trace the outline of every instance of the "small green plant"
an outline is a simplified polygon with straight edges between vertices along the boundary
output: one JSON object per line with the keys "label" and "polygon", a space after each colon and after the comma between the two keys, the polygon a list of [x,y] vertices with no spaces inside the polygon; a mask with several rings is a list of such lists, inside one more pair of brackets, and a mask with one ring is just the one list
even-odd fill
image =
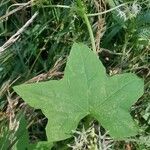
{"label": "small green plant", "polygon": [[86,130],[85,130],[84,126],[82,130],[83,131],[75,131],[75,134],[78,135],[74,137],[74,141],[75,141],[73,145],[68,144],[68,146],[72,148],[72,150],[94,150],[92,149],[97,150],[112,150],[113,145],[114,145],[113,141],[107,134],[107,132],[103,134],[101,132],[100,127],[97,128],[97,130],[93,124],[91,127]]}
{"label": "small green plant", "polygon": [[[150,4],[149,0],[130,1],[122,0],[109,0],[105,1],[101,0],[78,0],[74,1],[70,0],[58,0],[57,2],[54,0],[33,0],[26,2],[31,4],[16,12],[13,11],[26,4],[25,1],[10,0],[2,0],[0,3],[1,12],[0,13],[0,47],[29,20],[34,12],[38,12],[37,18],[21,35],[19,40],[0,54],[0,136],[0,149],[4,150],[9,149],[15,150],[16,149],[23,150],[27,149],[44,150],[50,150],[53,140],[51,134],[58,131],[63,133],[57,133],[58,141],[63,134],[63,139],[70,138],[53,144],[53,150],[66,150],[70,149],[83,150],[106,150],[106,147],[111,150],[132,149],[146,150],[150,148],[149,139],[149,127],[150,123],[149,102],[149,79],[150,71],[149,66],[150,30]],[[66,66],[64,78],[59,81],[50,81],[43,83],[26,85],[22,95],[27,95],[22,97],[25,101],[35,108],[41,108],[43,112],[48,118],[47,133],[48,141],[46,141],[45,127],[47,123],[47,119],[41,114],[41,110],[34,110],[27,105],[27,110],[23,108],[24,104],[18,97],[14,100],[15,95],[11,87],[20,83],[43,81],[50,79],[57,79],[62,77],[65,66],[57,61],[66,57],[70,51],[70,47],[75,42],[83,42],[90,46],[91,39],[91,46],[96,55],[90,51],[86,45],[76,43],[73,47]],[[97,85],[103,77],[95,75],[98,71],[105,75],[105,68],[107,73],[111,76],[118,73],[132,72],[143,78],[145,82],[144,91],[144,95],[134,104],[130,111],[130,106],[140,97],[137,86],[128,92],[130,84],[111,95],[111,94],[116,87],[129,79],[122,80],[118,78],[133,76],[133,80],[140,82],[140,79],[131,74],[116,75],[112,77],[106,77],[109,81]],[[70,62],[76,62],[77,68],[71,72],[76,73],[78,67],[78,73],[83,72],[87,72],[78,78],[89,79],[86,85],[76,78],[70,81],[77,87],[71,86],[71,91],[64,93],[69,100],[64,98],[57,99],[57,94],[60,95],[68,88],[68,84],[61,87],[59,85],[70,74],[66,72]],[[134,126],[133,134],[127,135],[129,126],[125,120],[129,119],[134,124],[129,113],[133,116],[140,128],[140,132],[136,137],[130,138],[124,138],[134,135],[138,132],[138,127]],[[53,82],[57,82],[59,87],[56,92],[56,99],[48,97],[53,97],[48,92],[54,89]],[[119,128],[120,137],[115,137],[118,133],[114,136],[111,130],[115,124],[122,126]],[[90,105],[93,101],[93,104],[103,103],[107,96],[111,98],[103,105],[93,110],[89,110],[94,107]],[[82,56],[86,55],[88,53],[93,54],[93,59],[86,58],[81,61]],[[67,120],[60,131],[55,129],[62,124],[63,119]],[[10,101],[17,101],[16,106],[8,104],[8,97],[10,97]],[[60,116],[56,111],[57,107],[64,109]],[[108,133],[108,138],[113,139],[112,143],[105,139],[105,133]],[[130,98],[137,92],[139,96],[132,101]],[[98,89],[103,89],[107,89],[105,94],[99,93]],[[20,118],[16,115],[24,110],[25,117],[19,115]],[[98,122],[103,126],[99,135]],[[113,79],[120,80],[121,83],[111,82]],[[76,57],[71,57],[75,54],[76,48],[79,53]],[[78,87],[87,85],[88,92],[84,92],[86,88]],[[97,82],[91,90],[91,82]],[[70,116],[74,115],[73,122],[69,121]],[[16,88],[23,90],[24,84]],[[95,58],[99,67],[93,64]],[[89,128],[90,123],[94,124],[94,128]],[[54,109],[50,109],[48,105],[54,105]],[[47,85],[47,89],[44,87],[41,92],[41,86]],[[78,112],[78,106],[84,109]],[[120,133],[125,132],[127,127],[126,136]],[[123,139],[123,141],[117,141],[114,139]],[[141,96],[142,94],[142,82],[141,80]],[[100,60],[95,56],[99,54]],[[60,67],[55,66],[54,63],[60,65]],[[76,93],[80,93],[80,90],[82,94],[73,95]],[[75,123],[72,129],[70,129],[74,122]],[[77,131],[71,131],[73,130],[77,127]],[[86,25],[89,32],[86,32]],[[126,99],[124,102],[119,99]],[[101,64],[101,59],[105,67]],[[64,105],[60,105],[60,100]],[[118,108],[114,110],[114,105]],[[84,119],[84,114],[88,115]],[[17,122],[12,121],[12,117]],[[90,62],[94,65],[89,66]],[[84,126],[85,130],[80,129]],[[12,10],[13,14],[9,15]],[[85,71],[82,70],[84,65]],[[69,101],[72,103],[65,104]],[[93,138],[93,130],[95,131]]]}
{"label": "small green plant", "polygon": [[136,135],[138,132],[138,128],[129,113],[130,108],[137,100],[143,93],[143,89],[144,85],[142,80],[137,77],[133,74],[128,73],[109,77],[107,75],[104,67],[97,57],[88,47],[83,44],[77,44],[75,43],[72,48],[65,70],[64,74],[64,78],[60,80],[54,80],[45,82],[30,84],[24,84],[13,88],[29,105],[38,109],[41,109],[48,119],[48,123],[46,128],[48,140],[52,142],[63,140],[67,138],[71,137],[71,131],[75,130],[80,120],[88,115],[90,115],[99,121],[112,137],[116,139],[121,139],[132,136]]}

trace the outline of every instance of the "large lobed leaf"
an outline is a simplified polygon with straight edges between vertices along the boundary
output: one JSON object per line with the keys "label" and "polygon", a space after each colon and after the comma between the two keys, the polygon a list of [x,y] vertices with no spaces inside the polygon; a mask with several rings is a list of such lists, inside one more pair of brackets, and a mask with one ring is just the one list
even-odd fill
{"label": "large lobed leaf", "polygon": [[87,46],[83,44],[79,44],[75,43],[72,48],[65,70],[64,74],[64,78],[58,81],[54,80],[39,83],[29,84],[25,84],[18,86],[14,87],[14,90],[30,105],[35,108],[41,109],[48,119],[48,123],[46,129],[49,142],[50,141],[56,141],[63,140],[71,136],[71,131],[75,130],[80,120],[86,116],[90,115],[97,119],[113,138],[118,139],[126,137],[133,136],[137,134],[138,130],[137,126],[130,115],[130,108],[137,100],[143,94],[143,90],[144,84],[142,80],[135,75],[130,73],[127,73],[110,77],[107,75],[104,67],[98,58]]}

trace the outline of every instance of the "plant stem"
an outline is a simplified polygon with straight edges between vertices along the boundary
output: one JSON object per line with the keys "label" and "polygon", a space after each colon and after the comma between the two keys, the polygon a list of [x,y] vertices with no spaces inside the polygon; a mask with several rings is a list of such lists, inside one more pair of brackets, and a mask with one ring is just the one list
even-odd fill
{"label": "plant stem", "polygon": [[48,7],[60,8],[64,8],[69,9],[71,8],[71,6],[63,5],[43,5],[41,6],[45,8]]}
{"label": "plant stem", "polygon": [[[108,13],[109,12],[116,10],[116,9],[126,5],[127,4],[129,4],[129,2],[125,2],[127,3],[124,3],[112,8],[102,12],[91,14],[87,14],[87,16],[92,17],[97,16]],[[130,3],[131,3],[131,2],[130,1]]]}
{"label": "plant stem", "polygon": [[87,26],[89,33],[91,41],[92,47],[92,48],[95,54],[96,53],[97,54],[96,50],[95,41],[92,28],[90,22],[86,13],[84,11],[83,16],[83,17]]}

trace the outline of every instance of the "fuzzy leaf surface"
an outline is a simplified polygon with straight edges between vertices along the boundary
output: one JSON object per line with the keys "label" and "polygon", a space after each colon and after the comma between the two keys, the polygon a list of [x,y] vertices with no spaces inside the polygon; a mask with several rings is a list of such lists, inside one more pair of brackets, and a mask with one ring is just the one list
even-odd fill
{"label": "fuzzy leaf surface", "polygon": [[106,74],[106,71],[103,65],[99,59],[87,46],[83,44],[79,44],[75,43],[72,48],[70,53],[64,73],[63,79],[59,80],[52,80],[44,82],[31,84],[23,84],[19,86],[14,87],[14,90],[31,106],[37,109],[41,109],[45,115],[48,119],[48,123],[46,128],[48,140],[51,141],[58,141],[63,140],[70,137],[72,130],[75,130],[80,120],[86,116],[90,115],[97,119],[113,138],[118,139],[136,135],[138,131],[137,126],[130,115],[130,108],[137,100],[143,94],[143,90],[144,84],[142,80],[132,73],[128,73],[117,75],[110,77]]}

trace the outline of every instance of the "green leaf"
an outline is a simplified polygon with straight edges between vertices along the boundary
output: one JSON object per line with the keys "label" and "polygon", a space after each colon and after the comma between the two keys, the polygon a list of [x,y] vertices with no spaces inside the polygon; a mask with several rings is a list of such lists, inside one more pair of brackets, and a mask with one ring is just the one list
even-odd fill
{"label": "green leaf", "polygon": [[27,128],[27,121],[26,121],[24,116],[23,113],[20,119],[20,122],[19,127],[15,135],[17,139],[17,141],[13,146],[13,150],[50,150],[52,146],[52,143],[50,143],[46,141],[44,141],[36,143],[32,144],[34,143],[30,143],[29,138],[29,136]]}
{"label": "green leaf", "polygon": [[53,146],[53,144],[46,141],[41,141],[43,142],[38,142],[35,149],[33,150],[51,150],[51,149]]}
{"label": "green leaf", "polygon": [[9,140],[9,132],[7,126],[4,126],[3,124],[4,129],[1,128],[0,139],[0,150],[4,150],[8,149],[9,143],[10,143]]}
{"label": "green leaf", "polygon": [[19,126],[19,127],[15,135],[17,139],[17,141],[13,147],[14,150],[20,150],[20,149],[24,150],[29,149],[27,150],[32,149],[36,146],[34,144],[30,144],[29,139],[29,137],[27,127],[27,123],[23,114],[22,114],[19,123],[20,121]]}
{"label": "green leaf", "polygon": [[44,82],[32,84],[24,84],[13,88],[29,105],[38,109],[41,109],[48,119],[48,123],[46,129],[49,142],[50,141],[56,141],[63,140],[71,136],[71,131],[75,130],[80,120],[86,116],[90,115],[97,119],[113,138],[120,139],[126,137],[133,136],[137,134],[138,130],[137,126],[130,115],[130,108],[137,100],[143,94],[143,90],[144,84],[142,80],[135,75],[130,73],[127,73],[110,77],[107,75],[104,67],[96,55],[86,46],[82,44],[77,44],[75,43],[72,48],[65,70],[64,74],[64,78],[60,80],[55,80]]}

